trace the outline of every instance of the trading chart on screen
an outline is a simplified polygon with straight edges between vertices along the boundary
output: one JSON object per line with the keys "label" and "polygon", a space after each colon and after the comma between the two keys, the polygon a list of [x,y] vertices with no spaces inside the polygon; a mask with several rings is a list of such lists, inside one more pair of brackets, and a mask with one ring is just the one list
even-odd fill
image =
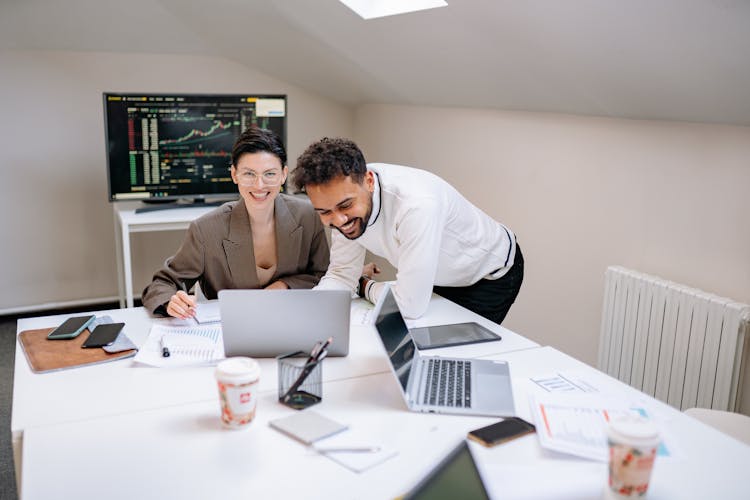
{"label": "trading chart on screen", "polygon": [[157,95],[105,94],[105,112],[110,183],[110,200],[206,195],[235,192],[236,188],[231,181],[230,171],[232,146],[240,133],[252,125],[273,130],[285,141],[286,129],[286,96],[210,95]]}

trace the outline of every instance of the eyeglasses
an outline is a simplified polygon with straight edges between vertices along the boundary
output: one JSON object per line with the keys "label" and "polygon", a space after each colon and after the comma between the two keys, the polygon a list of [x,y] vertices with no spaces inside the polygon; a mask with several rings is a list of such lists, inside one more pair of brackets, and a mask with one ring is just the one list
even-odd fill
{"label": "eyeglasses", "polygon": [[271,170],[264,172],[260,175],[255,172],[249,170],[241,172],[237,173],[238,184],[245,186],[249,186],[256,185],[260,179],[265,186],[276,186],[281,184],[283,176],[280,170]]}

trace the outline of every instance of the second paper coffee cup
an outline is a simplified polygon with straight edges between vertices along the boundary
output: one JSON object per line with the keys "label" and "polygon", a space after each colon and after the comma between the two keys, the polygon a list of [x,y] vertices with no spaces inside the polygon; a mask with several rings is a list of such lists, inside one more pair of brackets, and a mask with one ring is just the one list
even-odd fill
{"label": "second paper coffee cup", "polygon": [[621,499],[644,498],[648,489],[654,463],[660,441],[658,430],[654,424],[648,420],[638,417],[620,417],[612,420],[609,425],[607,433],[609,448],[609,477],[607,491],[607,498]]}

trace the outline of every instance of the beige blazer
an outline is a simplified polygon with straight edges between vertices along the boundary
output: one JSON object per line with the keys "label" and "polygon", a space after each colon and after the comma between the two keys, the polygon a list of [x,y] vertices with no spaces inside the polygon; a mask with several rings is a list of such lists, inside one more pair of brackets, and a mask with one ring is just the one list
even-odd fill
{"label": "beige blazer", "polygon": [[[261,288],[256,269],[250,221],[244,202],[240,200],[227,203],[192,222],[183,243],[175,255],[167,259],[163,267],[154,274],[153,281],[144,290],[142,296],[143,305],[152,313],[166,314],[165,306],[173,294],[184,285],[188,291],[197,280],[206,298],[215,299],[219,290],[240,288],[245,289]],[[290,288],[313,288],[326,271],[329,263],[329,246],[320,220],[308,200],[279,193],[275,200],[274,211],[278,259],[276,271],[271,281],[282,280]]]}

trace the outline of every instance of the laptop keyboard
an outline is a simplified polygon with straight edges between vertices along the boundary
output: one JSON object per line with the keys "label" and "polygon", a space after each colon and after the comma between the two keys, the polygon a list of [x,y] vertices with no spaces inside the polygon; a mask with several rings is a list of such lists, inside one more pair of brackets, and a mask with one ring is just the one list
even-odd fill
{"label": "laptop keyboard", "polygon": [[436,358],[430,358],[427,362],[427,377],[424,392],[422,396],[422,404],[452,407],[471,408],[471,362],[467,361]]}

